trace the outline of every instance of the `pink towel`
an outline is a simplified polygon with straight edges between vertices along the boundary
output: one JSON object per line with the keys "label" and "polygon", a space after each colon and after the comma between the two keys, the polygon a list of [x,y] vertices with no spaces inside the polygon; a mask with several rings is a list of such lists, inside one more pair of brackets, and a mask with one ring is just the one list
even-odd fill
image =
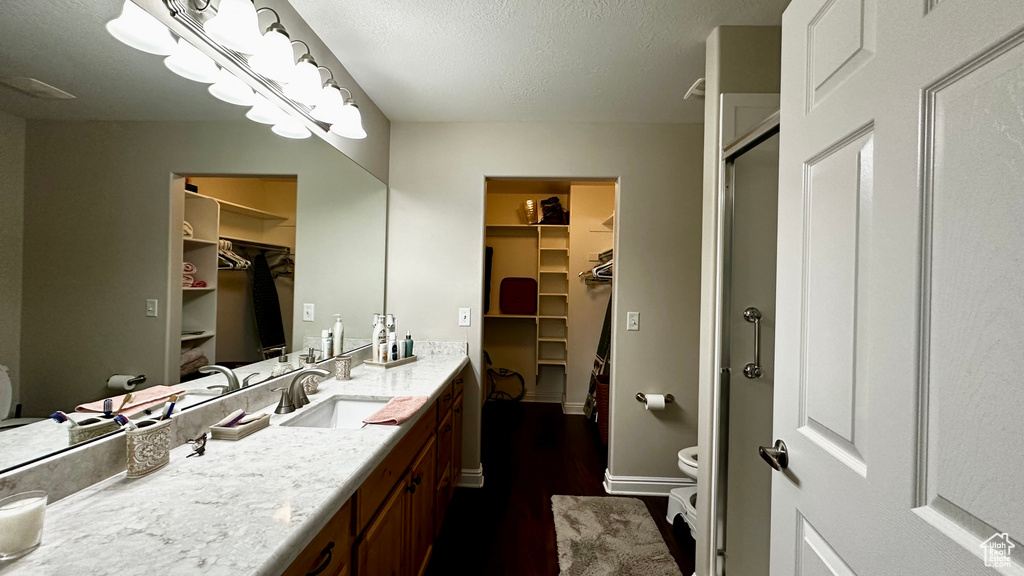
{"label": "pink towel", "polygon": [[197,269],[195,265],[189,262],[183,262],[183,274],[187,275],[191,275],[197,273]]}
{"label": "pink towel", "polygon": [[183,275],[183,281],[182,283],[183,287],[191,287],[194,285],[195,281],[193,276],[189,275],[185,274],[187,275]]}
{"label": "pink towel", "polygon": [[427,402],[430,399],[426,397],[395,397],[388,402],[383,408],[363,421],[366,424],[395,425],[400,425],[409,419],[419,411]]}
{"label": "pink towel", "polygon": [[[132,392],[132,399],[124,408],[121,413],[129,417],[150,408],[164,403],[171,395],[184,393],[184,389],[180,387],[162,386],[163,385]],[[79,405],[75,411],[82,412],[103,413],[103,400],[100,401]],[[112,397],[114,410],[118,409],[123,401],[125,395]]]}

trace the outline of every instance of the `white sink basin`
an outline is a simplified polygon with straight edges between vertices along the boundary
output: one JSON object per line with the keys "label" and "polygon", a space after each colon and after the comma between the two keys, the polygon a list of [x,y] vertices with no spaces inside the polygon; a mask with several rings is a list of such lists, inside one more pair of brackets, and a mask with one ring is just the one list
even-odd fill
{"label": "white sink basin", "polygon": [[363,427],[363,420],[376,412],[387,404],[388,400],[358,400],[335,397],[316,405],[302,409],[301,413],[287,421],[282,423],[282,426],[345,429],[357,429]]}

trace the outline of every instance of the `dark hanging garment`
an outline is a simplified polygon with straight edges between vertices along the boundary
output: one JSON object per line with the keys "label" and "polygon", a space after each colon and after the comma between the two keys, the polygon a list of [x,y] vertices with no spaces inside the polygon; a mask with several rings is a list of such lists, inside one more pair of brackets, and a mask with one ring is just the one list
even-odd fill
{"label": "dark hanging garment", "polygon": [[492,271],[493,249],[492,247],[486,247],[485,254],[485,275],[484,288],[485,292],[484,297],[484,314],[488,314],[489,310],[491,294],[491,277]]}
{"label": "dark hanging garment", "polygon": [[[605,393],[603,399],[607,400],[608,376],[610,370],[611,326],[612,304],[610,297],[595,358],[595,362],[590,381],[589,393],[584,406],[584,413],[587,418],[591,418],[595,408],[599,408],[598,403],[598,389],[600,385]],[[604,412],[608,411],[606,402],[602,402],[605,406]],[[605,418],[607,423],[607,414],[598,417]]]}
{"label": "dark hanging garment", "polygon": [[252,294],[254,314],[262,350],[266,357],[266,351],[283,348],[287,345],[277,290],[270,267],[264,254],[258,253],[252,260]]}

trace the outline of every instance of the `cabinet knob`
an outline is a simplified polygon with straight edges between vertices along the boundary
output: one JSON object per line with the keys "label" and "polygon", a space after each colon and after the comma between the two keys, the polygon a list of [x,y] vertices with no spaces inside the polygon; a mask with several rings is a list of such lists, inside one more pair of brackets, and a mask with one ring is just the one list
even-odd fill
{"label": "cabinet knob", "polygon": [[415,493],[416,489],[416,485],[412,483],[408,486],[407,486],[406,490],[411,494]]}
{"label": "cabinet knob", "polygon": [[451,399],[451,393],[448,393],[443,396],[443,400],[447,402],[448,401]]}
{"label": "cabinet knob", "polygon": [[317,576],[324,572],[330,565],[333,559],[332,550],[335,545],[336,544],[332,541],[325,547],[321,553],[321,557],[326,556],[318,568],[312,572],[307,573],[307,576]]}
{"label": "cabinet knob", "polygon": [[419,476],[417,476],[412,479],[412,483],[415,485],[417,485],[421,484],[421,482],[422,478]]}
{"label": "cabinet knob", "polygon": [[450,431],[451,431],[451,426],[450,424],[446,424],[444,427],[443,431],[446,433]]}
{"label": "cabinet knob", "polygon": [[462,410],[461,408],[457,408],[453,411],[457,414],[461,414]]}
{"label": "cabinet knob", "polygon": [[453,381],[453,384],[458,385],[463,383],[463,379],[460,377]]}

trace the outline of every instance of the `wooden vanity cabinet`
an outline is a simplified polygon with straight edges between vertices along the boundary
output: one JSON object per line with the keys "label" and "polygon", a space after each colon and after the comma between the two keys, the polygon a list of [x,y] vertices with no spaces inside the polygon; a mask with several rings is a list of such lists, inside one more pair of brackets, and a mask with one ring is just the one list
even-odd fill
{"label": "wooden vanity cabinet", "polygon": [[410,538],[409,546],[411,575],[421,576],[426,570],[435,538],[435,487],[432,482],[435,478],[436,456],[436,442],[432,436],[422,451],[410,472],[406,489],[408,491]]}
{"label": "wooden vanity cabinet", "polygon": [[[451,466],[451,484],[453,489],[457,485],[461,478],[463,457],[462,459],[463,431],[463,396],[461,392],[461,387],[458,387],[459,392],[454,400],[452,412],[452,446],[453,448]],[[457,382],[462,382],[460,378]]]}
{"label": "wooden vanity cabinet", "polygon": [[352,554],[352,546],[355,536],[352,500],[349,500],[302,552],[285,572],[283,576],[346,576],[351,574]]}

